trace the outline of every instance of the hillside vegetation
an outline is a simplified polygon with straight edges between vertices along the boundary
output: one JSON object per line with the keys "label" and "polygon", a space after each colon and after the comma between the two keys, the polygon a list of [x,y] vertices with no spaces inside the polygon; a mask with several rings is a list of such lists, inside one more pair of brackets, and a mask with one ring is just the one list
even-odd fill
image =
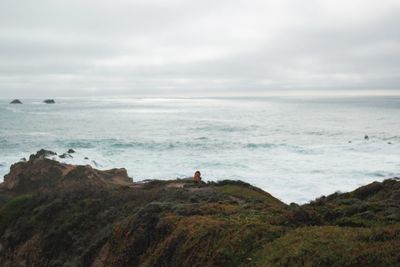
{"label": "hillside vegetation", "polygon": [[348,193],[335,193],[301,206],[295,204],[287,205],[262,190],[240,181],[225,181],[195,184],[190,180],[151,181],[136,183],[131,180],[124,169],[102,171],[86,166],[74,166],[47,159],[48,151],[40,151],[27,161],[14,164],[0,187],[0,266],[397,266],[400,261],[400,181],[393,179],[373,183]]}

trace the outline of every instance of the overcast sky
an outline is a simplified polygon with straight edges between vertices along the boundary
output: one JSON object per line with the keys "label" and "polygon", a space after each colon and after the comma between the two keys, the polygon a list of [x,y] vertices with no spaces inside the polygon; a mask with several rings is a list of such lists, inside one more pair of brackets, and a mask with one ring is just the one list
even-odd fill
{"label": "overcast sky", "polygon": [[400,0],[214,0],[145,0],[141,1],[65,0],[9,0],[0,0],[0,96],[9,97],[39,96],[156,95],[194,95],[198,96],[247,94],[254,95],[287,90],[320,90],[334,92],[341,90],[400,90]]}

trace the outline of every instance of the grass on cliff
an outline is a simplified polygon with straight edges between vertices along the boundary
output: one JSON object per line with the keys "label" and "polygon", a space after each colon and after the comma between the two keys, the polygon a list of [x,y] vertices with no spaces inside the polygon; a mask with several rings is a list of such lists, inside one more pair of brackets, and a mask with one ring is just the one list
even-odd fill
{"label": "grass on cliff", "polygon": [[271,225],[255,212],[247,212],[245,216],[242,209],[231,209],[231,205],[213,203],[211,210],[209,204],[188,204],[188,209],[194,208],[199,214],[187,214],[177,213],[175,207],[160,203],[146,206],[138,215],[132,217],[121,224],[115,224],[113,232],[111,246],[111,260],[107,264],[117,266],[128,262],[133,265],[147,266],[237,266],[245,262],[250,262],[249,256],[265,244],[283,235],[287,230],[283,227]]}
{"label": "grass on cliff", "polygon": [[30,194],[25,194],[27,195],[22,195],[14,198],[7,202],[6,203],[5,205],[0,208],[0,233],[3,233],[4,229],[11,223],[16,221],[19,217],[27,211],[28,205],[31,199],[32,199],[32,195]]}
{"label": "grass on cliff", "polygon": [[[353,192],[342,194],[334,194],[305,205],[286,205],[266,192],[239,181],[224,181],[198,185],[190,181],[152,181],[139,188],[125,188],[101,190],[97,188],[76,186],[41,192],[33,195],[22,195],[5,202],[0,208],[0,241],[7,246],[8,251],[17,251],[25,246],[34,235],[37,241],[35,245],[45,263],[51,266],[89,266],[96,260],[102,261],[106,266],[335,266],[393,266],[400,261],[400,244],[399,193],[400,183],[391,181],[367,186]],[[12,262],[15,252],[4,256],[0,253],[0,259]]]}
{"label": "grass on cliff", "polygon": [[400,225],[393,228],[381,228],[377,229],[357,228],[330,226],[325,226],[321,227],[307,227],[294,230],[282,237],[268,244],[258,253],[256,266],[295,266],[299,265],[304,266],[392,266],[394,262],[400,263],[400,256],[397,249],[400,245]]}

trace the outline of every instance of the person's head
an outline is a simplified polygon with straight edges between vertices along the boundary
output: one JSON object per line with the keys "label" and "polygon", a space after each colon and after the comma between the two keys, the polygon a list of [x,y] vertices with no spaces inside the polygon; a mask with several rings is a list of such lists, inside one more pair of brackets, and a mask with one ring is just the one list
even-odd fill
{"label": "person's head", "polygon": [[194,179],[197,183],[198,182],[201,180],[201,175],[200,171],[196,171],[194,175]]}

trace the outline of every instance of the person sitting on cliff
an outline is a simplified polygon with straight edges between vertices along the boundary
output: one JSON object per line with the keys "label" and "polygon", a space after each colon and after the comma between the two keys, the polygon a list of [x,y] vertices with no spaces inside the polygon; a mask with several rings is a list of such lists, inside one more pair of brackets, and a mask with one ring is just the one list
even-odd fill
{"label": "person sitting on cliff", "polygon": [[198,184],[202,183],[201,182],[201,175],[200,171],[196,171],[193,178],[194,178],[194,182]]}

